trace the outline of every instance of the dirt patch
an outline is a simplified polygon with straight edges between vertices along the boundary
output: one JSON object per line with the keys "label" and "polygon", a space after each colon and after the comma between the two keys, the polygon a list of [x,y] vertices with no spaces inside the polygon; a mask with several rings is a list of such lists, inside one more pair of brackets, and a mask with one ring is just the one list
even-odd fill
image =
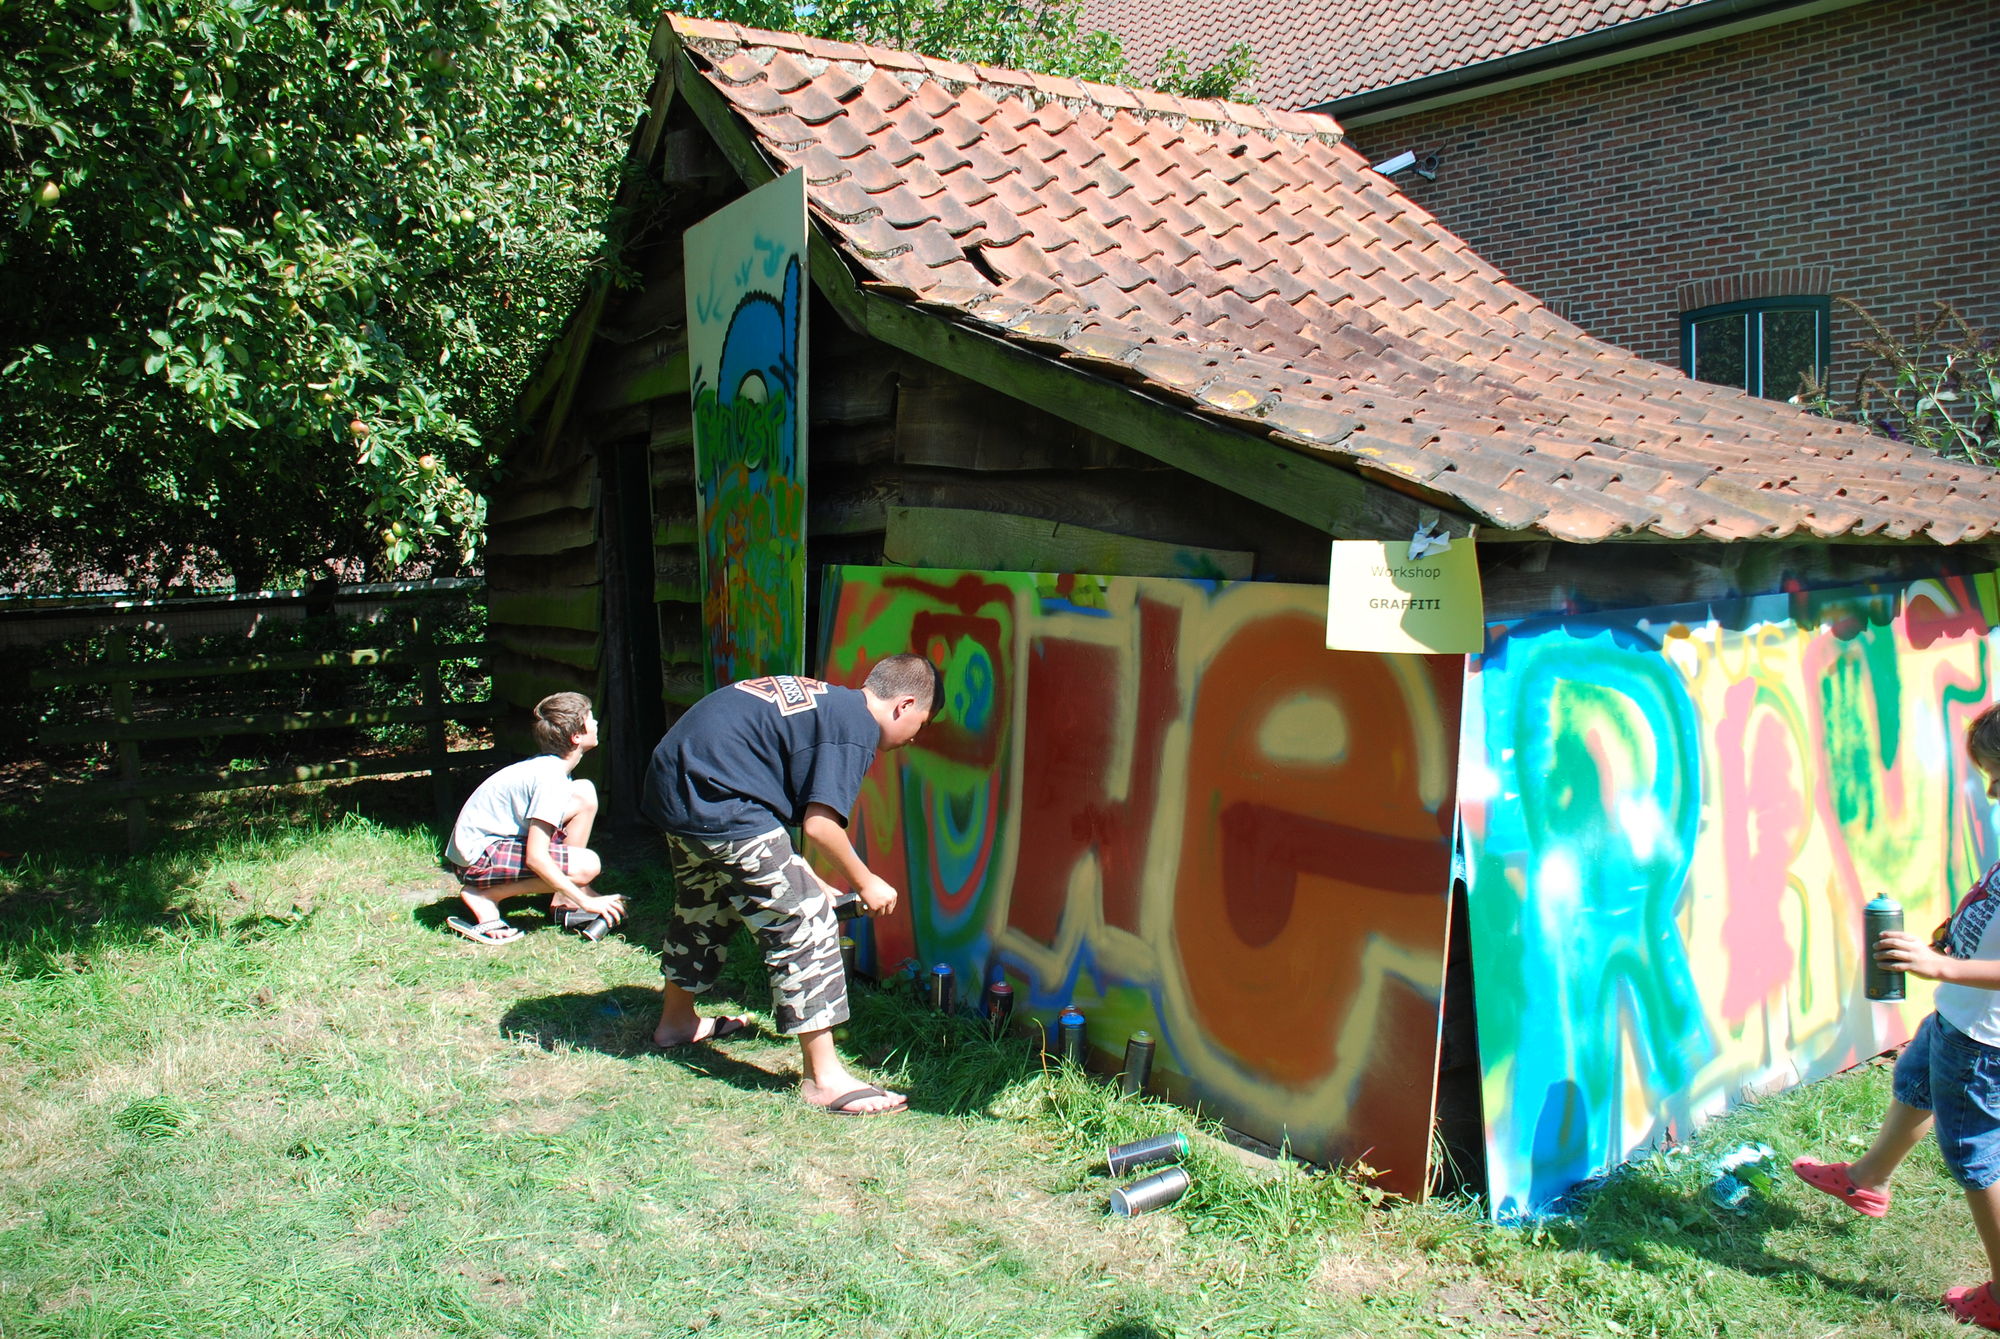
{"label": "dirt patch", "polygon": [[513,1284],[504,1273],[489,1267],[461,1261],[452,1271],[473,1285],[476,1293],[482,1300],[497,1306],[512,1308],[522,1305],[528,1300],[525,1292]]}
{"label": "dirt patch", "polygon": [[1428,1272],[1422,1262],[1392,1259],[1366,1242],[1358,1242],[1324,1257],[1312,1276],[1311,1283],[1316,1290],[1333,1296],[1357,1300],[1408,1293],[1422,1288],[1428,1281]]}

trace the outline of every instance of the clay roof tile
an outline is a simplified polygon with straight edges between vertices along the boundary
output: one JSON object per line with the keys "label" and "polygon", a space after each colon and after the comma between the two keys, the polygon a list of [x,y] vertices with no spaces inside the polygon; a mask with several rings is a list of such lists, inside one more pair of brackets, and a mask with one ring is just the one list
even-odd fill
{"label": "clay roof tile", "polygon": [[[987,69],[676,18],[671,31],[772,161],[804,166],[813,217],[874,290],[1182,399],[1199,413],[1481,517],[1484,523],[1586,543],[1640,531],[1669,539],[1881,536],[1953,543],[2000,537],[2000,476],[1685,377],[1594,340],[1518,289],[1367,166],[1327,119]],[[1456,27],[1433,24],[1440,42],[1457,41]],[[1676,0],[1628,0],[1653,12]],[[1270,32],[1293,41],[1297,20]]]}

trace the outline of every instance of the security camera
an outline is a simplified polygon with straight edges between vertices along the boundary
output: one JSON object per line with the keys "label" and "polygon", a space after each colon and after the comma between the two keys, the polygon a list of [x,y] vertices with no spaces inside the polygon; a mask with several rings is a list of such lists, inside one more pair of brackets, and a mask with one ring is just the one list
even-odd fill
{"label": "security camera", "polygon": [[1373,170],[1385,176],[1391,176],[1417,165],[1417,155],[1412,151],[1407,151],[1373,165]]}

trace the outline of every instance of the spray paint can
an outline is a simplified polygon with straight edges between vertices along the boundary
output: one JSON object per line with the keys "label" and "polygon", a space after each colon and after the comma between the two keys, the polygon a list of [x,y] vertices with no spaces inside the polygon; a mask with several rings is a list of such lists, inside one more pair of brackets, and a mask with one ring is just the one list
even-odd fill
{"label": "spray paint can", "polygon": [[1864,954],[1866,999],[1877,1001],[1900,1001],[1905,999],[1905,972],[1878,967],[1874,956],[1878,938],[1885,931],[1902,931],[1904,923],[1903,911],[1899,903],[1883,893],[1867,903],[1864,909]]}
{"label": "spray paint can", "polygon": [[1058,1018],[1058,1053],[1064,1061],[1081,1067],[1085,1060],[1085,1016],[1073,1006],[1066,1006]]}
{"label": "spray paint can", "polygon": [[1014,1002],[1014,990],[1006,980],[997,980],[988,985],[982,1005],[982,1013],[990,1028],[996,1033],[1005,1033],[1010,1025]]}
{"label": "spray paint can", "polygon": [[857,947],[855,939],[845,936],[841,936],[838,941],[839,949],[846,974],[851,977],[856,974],[857,966]]}
{"label": "spray paint can", "polygon": [[1185,1133],[1174,1132],[1110,1147],[1106,1155],[1106,1166],[1111,1175],[1121,1175],[1130,1170],[1156,1163],[1178,1160],[1186,1157],[1190,1147]]}
{"label": "spray paint can", "polygon": [[1119,1090],[1127,1097],[1143,1093],[1149,1078],[1156,1044],[1146,1030],[1137,1030],[1128,1040]]}
{"label": "spray paint can", "polygon": [[1110,1193],[1110,1211],[1117,1216],[1134,1216],[1169,1206],[1178,1201],[1192,1185],[1191,1178],[1183,1168],[1172,1167],[1121,1188],[1114,1188]]}
{"label": "spray paint can", "polygon": [[956,984],[954,971],[948,963],[938,963],[931,968],[929,997],[932,1007],[943,1013],[952,1013],[956,1006]]}

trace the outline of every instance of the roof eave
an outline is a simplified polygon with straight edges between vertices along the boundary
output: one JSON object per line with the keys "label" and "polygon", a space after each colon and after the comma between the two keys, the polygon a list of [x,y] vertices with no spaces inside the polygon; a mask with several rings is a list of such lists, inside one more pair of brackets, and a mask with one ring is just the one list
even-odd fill
{"label": "roof eave", "polygon": [[1706,0],[1700,3],[1484,61],[1319,103],[1304,110],[1328,114],[1350,129],[1720,39],[1868,2],[1864,0]]}

